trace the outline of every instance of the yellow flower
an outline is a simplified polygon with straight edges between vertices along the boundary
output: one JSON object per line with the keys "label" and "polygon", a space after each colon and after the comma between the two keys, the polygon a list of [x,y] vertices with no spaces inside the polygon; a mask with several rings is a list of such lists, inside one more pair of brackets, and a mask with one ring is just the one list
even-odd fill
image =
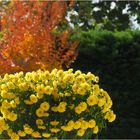
{"label": "yellow flower", "polygon": [[9,98],[11,99],[13,99],[17,96],[13,93],[9,93]]}
{"label": "yellow flower", "polygon": [[85,82],[85,83],[82,84],[82,85],[86,90],[90,90],[90,85],[89,84]]}
{"label": "yellow flower", "polygon": [[42,83],[41,85],[37,85],[35,88],[35,90],[37,93],[41,93],[41,94],[45,93],[46,89],[45,91],[45,87]]}
{"label": "yellow flower", "polygon": [[8,130],[9,129],[9,125],[8,124],[4,124],[3,127],[3,129],[1,124],[1,127],[4,131],[5,130]]}
{"label": "yellow flower", "polygon": [[57,110],[58,112],[57,107],[51,107],[51,109],[53,112],[57,112]]}
{"label": "yellow flower", "polygon": [[58,77],[62,77],[64,75],[64,71],[62,70],[58,70],[57,75]]}
{"label": "yellow flower", "polygon": [[7,132],[8,136],[11,136],[13,132],[13,130],[12,129],[8,129]]}
{"label": "yellow flower", "polygon": [[34,73],[32,76],[32,78],[34,81],[38,81],[39,80],[39,76],[38,75]]}
{"label": "yellow flower", "polygon": [[39,117],[43,117],[44,115],[44,111],[40,108],[36,110],[36,115]]}
{"label": "yellow flower", "polygon": [[44,117],[48,117],[49,115],[49,113],[45,113],[44,111],[43,115]]}
{"label": "yellow flower", "polygon": [[107,107],[105,104],[102,110],[102,113],[107,113],[105,112],[109,111],[108,105]]}
{"label": "yellow flower", "polygon": [[22,137],[26,136],[26,133],[23,131],[19,130],[18,133],[19,136]]}
{"label": "yellow flower", "polygon": [[19,89],[24,91],[28,90],[29,87],[28,84],[24,82],[25,83],[21,83],[18,85]]}
{"label": "yellow flower", "polygon": [[50,131],[54,133],[58,133],[60,130],[61,129],[55,128],[51,128]]}
{"label": "yellow flower", "polygon": [[16,121],[17,119],[17,114],[16,114],[12,112],[10,114],[9,112],[8,119],[11,121]]}
{"label": "yellow flower", "polygon": [[105,98],[100,98],[98,102],[98,106],[101,107],[106,103],[106,102]]}
{"label": "yellow flower", "polygon": [[81,74],[82,72],[79,70],[75,71],[75,74],[73,75],[77,76]]}
{"label": "yellow flower", "polygon": [[77,136],[81,136],[80,137],[84,135],[85,134],[85,130],[83,129],[79,129],[77,132]]}
{"label": "yellow flower", "polygon": [[112,122],[116,119],[116,115],[112,112],[114,111],[108,111],[104,117],[106,119],[110,122]]}
{"label": "yellow flower", "polygon": [[75,107],[75,111],[77,114],[81,114],[82,112],[82,108],[80,106],[76,106],[78,107]]}
{"label": "yellow flower", "polygon": [[2,113],[4,118],[8,118],[8,117],[10,113],[8,110],[2,107],[1,109],[1,113]]}
{"label": "yellow flower", "polygon": [[8,93],[7,92],[6,90],[2,90],[1,93],[1,97],[3,98],[7,98]]}
{"label": "yellow flower", "polygon": [[2,107],[6,109],[10,108],[11,107],[10,103],[6,100],[5,99],[2,103]]}
{"label": "yellow flower", "polygon": [[58,106],[57,108],[58,112],[62,113],[66,111],[66,107],[64,106]]}
{"label": "yellow flower", "polygon": [[87,104],[90,106],[96,105],[98,102],[98,98],[96,96],[92,95],[88,97],[87,100]]}
{"label": "yellow flower", "polygon": [[11,135],[11,139],[14,140],[19,140],[19,136],[15,133],[12,133]]}
{"label": "yellow flower", "polygon": [[33,103],[29,100],[24,100],[24,103],[28,105],[32,105]]}
{"label": "yellow flower", "polygon": [[90,128],[94,128],[96,125],[96,121],[93,119],[89,120],[88,128],[89,127]]}
{"label": "yellow flower", "polygon": [[10,80],[9,79],[9,75],[6,73],[4,76],[3,80],[6,81]]}
{"label": "yellow flower", "polygon": [[49,79],[50,75],[50,72],[48,71],[44,71],[44,74],[43,74],[46,79]]}
{"label": "yellow flower", "polygon": [[71,95],[71,93],[65,92],[65,96],[68,97],[72,96]]}
{"label": "yellow flower", "polygon": [[2,90],[8,91],[8,88],[6,84],[2,84],[0,87]]}
{"label": "yellow flower", "polygon": [[59,106],[60,105],[65,106],[68,104],[65,102],[60,102]]}
{"label": "yellow flower", "polygon": [[97,84],[99,81],[99,77],[97,75],[94,80]]}
{"label": "yellow flower", "polygon": [[58,125],[60,123],[57,121],[51,121],[50,124],[54,126]]}
{"label": "yellow flower", "polygon": [[57,111],[61,113],[65,112],[66,111],[66,107],[67,103],[65,102],[60,102],[60,103],[57,108]]}
{"label": "yellow flower", "polygon": [[19,97],[16,97],[14,100],[17,105],[21,104],[20,103],[20,101]]}
{"label": "yellow flower", "polygon": [[54,88],[57,88],[58,84],[58,81],[53,81],[53,83],[52,83]]}
{"label": "yellow flower", "polygon": [[46,128],[47,127],[40,125],[42,126],[38,126],[38,129],[42,129],[45,130]]}
{"label": "yellow flower", "polygon": [[10,93],[5,90],[2,90],[1,93],[2,98],[12,99],[16,97],[14,93]]}
{"label": "yellow flower", "polygon": [[113,114],[108,120],[109,122],[113,122],[116,118],[116,114]]}
{"label": "yellow flower", "polygon": [[48,138],[52,135],[48,133],[47,133],[43,133],[42,136],[46,138]]}
{"label": "yellow flower", "polygon": [[50,75],[52,75],[52,76],[57,74],[58,70],[55,68],[51,71]]}
{"label": "yellow flower", "polygon": [[72,83],[74,80],[74,75],[72,74],[67,74],[63,77],[63,81],[66,82]]}
{"label": "yellow flower", "polygon": [[11,102],[10,100],[10,104],[12,108],[16,108],[17,106],[16,102],[12,100]]}
{"label": "yellow flower", "polygon": [[83,75],[82,74],[76,77],[76,82],[79,83],[84,83],[85,81],[85,79]]}
{"label": "yellow flower", "polygon": [[76,121],[74,124],[74,129],[79,129],[81,126],[81,122],[80,121]]}
{"label": "yellow flower", "polygon": [[44,123],[42,119],[37,119],[36,122],[37,125],[43,125]]}
{"label": "yellow flower", "polygon": [[73,130],[73,128],[69,126],[61,126],[61,129],[64,131],[69,132]]}
{"label": "yellow flower", "polygon": [[67,125],[68,125],[68,126],[73,128],[74,126],[74,121],[72,120],[70,120]]}
{"label": "yellow flower", "polygon": [[95,126],[93,129],[93,133],[96,134],[97,134],[99,130],[98,126]]}
{"label": "yellow flower", "polygon": [[85,95],[86,91],[84,88],[80,87],[77,89],[77,93],[81,95]]}
{"label": "yellow flower", "polygon": [[9,89],[14,89],[15,87],[14,83],[12,82],[7,82],[7,85]]}
{"label": "yellow flower", "polygon": [[38,99],[37,98],[33,93],[30,97],[30,101],[33,103],[37,103]]}
{"label": "yellow flower", "polygon": [[95,75],[90,72],[88,72],[86,76],[86,80],[90,81],[95,79]]}
{"label": "yellow flower", "polygon": [[113,104],[111,99],[107,101],[107,104],[108,108],[111,108]]}
{"label": "yellow flower", "polygon": [[81,103],[77,106],[80,106],[81,110],[84,111],[87,109],[87,105],[86,102],[79,102]]}
{"label": "yellow flower", "polygon": [[35,138],[41,138],[41,136],[39,132],[35,131],[32,133],[31,132],[31,136]]}
{"label": "yellow flower", "polygon": [[0,116],[0,124],[4,124],[5,123],[4,118]]}
{"label": "yellow flower", "polygon": [[99,85],[97,84],[96,84],[93,86],[94,92],[97,96],[98,95],[100,91]]}
{"label": "yellow flower", "polygon": [[32,135],[33,129],[27,126],[27,128],[25,125],[24,130],[25,133],[30,135],[31,133]]}
{"label": "yellow flower", "polygon": [[56,92],[54,88],[54,91],[52,93],[54,99],[57,100],[59,99],[59,95],[57,91]]}
{"label": "yellow flower", "polygon": [[39,92],[35,93],[38,95],[36,95],[38,99],[42,99],[44,95],[43,93]]}
{"label": "yellow flower", "polygon": [[50,107],[49,103],[47,102],[43,102],[42,104],[41,102],[40,108],[45,111],[48,111]]}
{"label": "yellow flower", "polygon": [[89,124],[89,123],[84,120],[82,120],[81,123],[81,127],[79,127],[86,130],[88,128]]}
{"label": "yellow flower", "polygon": [[103,90],[101,90],[102,94],[105,96],[106,100],[110,101],[111,99],[107,92]]}
{"label": "yellow flower", "polygon": [[51,94],[53,90],[54,89],[49,86],[46,86],[45,89],[47,95],[51,95]]}
{"label": "yellow flower", "polygon": [[77,85],[79,84],[74,84],[72,87],[73,92],[77,92],[79,86]]}
{"label": "yellow flower", "polygon": [[64,93],[61,93],[60,91],[59,96],[60,97],[64,97]]}
{"label": "yellow flower", "polygon": [[6,123],[3,117],[0,117],[0,129],[1,133],[0,131],[1,134],[4,130],[8,130],[9,129],[9,125],[7,124]]}
{"label": "yellow flower", "polygon": [[31,73],[27,72],[25,76],[25,80],[27,81],[31,81]]}

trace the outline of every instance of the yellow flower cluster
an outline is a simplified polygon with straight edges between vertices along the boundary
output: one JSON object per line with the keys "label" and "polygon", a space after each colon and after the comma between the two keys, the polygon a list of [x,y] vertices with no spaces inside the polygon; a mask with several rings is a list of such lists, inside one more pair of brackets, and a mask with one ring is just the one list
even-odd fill
{"label": "yellow flower cluster", "polygon": [[100,88],[98,84],[100,78],[89,72],[85,74],[78,70],[78,71],[73,72],[73,68],[66,71],[54,69],[51,72],[38,70],[39,71],[28,72],[25,74],[21,72],[14,74],[6,74],[2,77],[0,77],[0,138],[20,139],[21,138],[47,138],[51,139],[56,138],[77,138],[81,137],[84,138],[85,134],[90,131],[92,135],[96,135],[105,125],[107,119],[109,123],[115,120],[116,116],[111,109],[112,105],[112,101],[110,97],[107,92]]}
{"label": "yellow flower cluster", "polygon": [[96,126],[96,121],[93,119],[92,119],[88,121],[83,120],[83,118],[80,118],[80,119],[74,122],[75,121],[71,120],[66,124],[68,125],[62,126],[61,125],[61,129],[64,131],[69,132],[75,130],[77,130],[77,136],[83,136],[88,128],[92,129],[93,134],[97,134],[99,130],[97,124]]}

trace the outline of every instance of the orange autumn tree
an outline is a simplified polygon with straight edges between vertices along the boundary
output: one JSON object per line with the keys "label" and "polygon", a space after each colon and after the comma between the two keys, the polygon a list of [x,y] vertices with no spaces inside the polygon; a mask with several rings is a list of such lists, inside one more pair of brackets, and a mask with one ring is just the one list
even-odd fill
{"label": "orange autumn tree", "polygon": [[74,3],[73,0],[67,1],[37,1],[29,0],[27,1],[11,1],[9,8],[6,13],[2,15],[2,29],[5,29],[6,31],[4,35],[4,39],[0,43],[0,74],[9,73],[13,73],[19,71],[26,71],[24,72],[40,69],[46,69],[50,70],[54,68],[62,68],[62,66],[69,66],[75,59],[77,54],[76,49],[78,45],[79,41],[70,41],[71,29],[66,29],[56,34],[53,33],[59,30],[59,25],[64,19],[66,15],[66,11],[73,6]]}

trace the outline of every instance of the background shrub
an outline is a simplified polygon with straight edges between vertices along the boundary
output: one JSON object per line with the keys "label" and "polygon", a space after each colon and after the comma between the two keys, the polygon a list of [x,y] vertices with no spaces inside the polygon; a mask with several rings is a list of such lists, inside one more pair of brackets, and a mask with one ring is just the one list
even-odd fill
{"label": "background shrub", "polygon": [[[106,133],[106,137],[111,138],[139,138],[140,136],[139,132],[140,122],[138,118],[139,111],[140,107],[139,108],[140,95],[139,90],[140,72],[139,74],[140,68],[140,31],[136,30],[137,31],[131,31],[129,30],[121,32],[114,32],[103,30],[90,30],[86,32],[82,32],[79,36],[81,43],[79,47],[79,55],[77,59],[72,67],[75,69],[79,69],[85,72],[90,71],[103,79],[100,81],[103,88],[110,92],[114,103],[113,107],[118,116],[116,123],[113,124]],[[101,137],[102,138],[104,137],[104,133]]]}

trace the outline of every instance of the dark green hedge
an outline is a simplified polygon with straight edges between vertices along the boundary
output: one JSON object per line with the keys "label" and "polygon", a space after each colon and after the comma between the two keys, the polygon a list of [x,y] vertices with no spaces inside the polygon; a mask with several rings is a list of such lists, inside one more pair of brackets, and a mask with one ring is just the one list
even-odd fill
{"label": "dark green hedge", "polygon": [[139,106],[140,100],[140,31],[131,31],[117,32],[113,32],[102,30],[91,30],[87,32],[82,32],[78,37],[81,42],[79,48],[79,55],[76,60],[72,67],[76,70],[76,69],[80,69],[84,72],[90,71],[94,73],[100,77],[101,86],[109,92],[112,98],[114,103],[113,107],[117,114],[117,118],[116,122],[112,124],[109,128],[109,130],[102,135],[101,138],[140,138],[140,122],[139,118],[140,104]]}

